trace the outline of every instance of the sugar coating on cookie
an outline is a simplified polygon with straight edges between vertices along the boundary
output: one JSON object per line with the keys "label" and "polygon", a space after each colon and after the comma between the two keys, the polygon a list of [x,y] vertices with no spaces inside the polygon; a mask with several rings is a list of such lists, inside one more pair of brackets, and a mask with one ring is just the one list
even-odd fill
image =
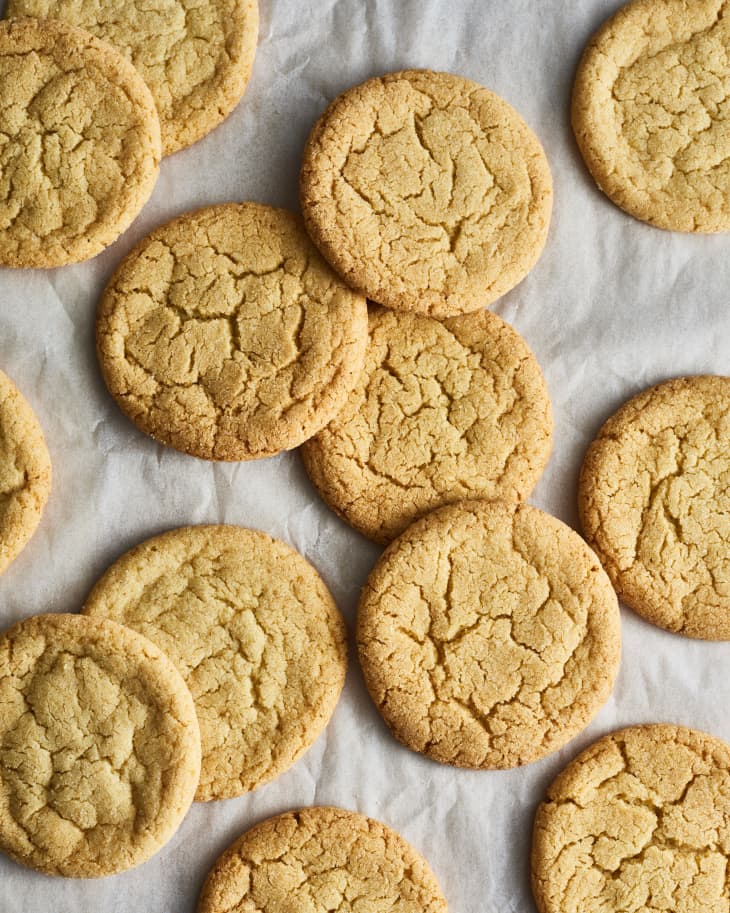
{"label": "sugar coating on cookie", "polygon": [[552,205],[552,180],[547,160],[539,141],[516,111],[499,97],[474,82],[450,74],[423,70],[398,72],[370,80],[343,93],[331,105],[313,129],[305,148],[301,176],[301,204],[307,227],[321,251],[350,284],[380,304],[442,318],[476,310],[492,302],[520,282],[537,261],[546,240]]}
{"label": "sugar coating on cookie", "polygon": [[443,763],[472,768],[509,768],[531,762],[560,748],[588,724],[609,697],[620,659],[620,622],[616,596],[597,559],[581,538],[565,524],[529,505],[508,505],[501,502],[472,501],[443,507],[413,524],[388,548],[369,577],[360,602],[357,627],[358,649],[368,691],[395,736],[410,748]]}
{"label": "sugar coating on cookie", "polygon": [[646,725],[626,729],[607,735],[577,757],[553,783],[535,818],[532,858],[533,890],[539,913],[643,913],[656,910],[684,913],[718,913],[729,909],[726,871],[730,862],[730,747],[711,735],[671,725]]}
{"label": "sugar coating on cookie", "polygon": [[367,307],[364,297],[350,290],[321,258],[295,214],[252,203],[218,205],[186,214],[154,231],[131,252],[112,277],[100,304],[97,328],[97,348],[105,381],[122,409],[141,429],[162,442],[199,457],[222,460],[254,459],[295,447],[326,425],[338,412],[359,377],[367,341]]}
{"label": "sugar coating on cookie", "polygon": [[15,267],[54,267],[91,258],[111,243],[129,226],[149,197],[156,182],[161,153],[159,120],[151,93],[133,66],[115,49],[82,30],[58,21],[28,19],[0,22],[0,265]]}
{"label": "sugar coating on cookie", "polygon": [[625,403],[604,425],[584,458],[579,485],[579,511],[584,534],[599,556],[622,600],[650,621],[669,630],[697,638],[730,640],[730,377],[696,376],[675,379],[653,387]]}
{"label": "sugar coating on cookie", "polygon": [[665,229],[689,232],[716,232],[730,229],[730,131],[727,116],[727,97],[730,90],[730,3],[723,0],[632,0],[607,21],[592,38],[580,63],[573,92],[572,121],[579,147],[596,182],[612,201],[635,217]]}
{"label": "sugar coating on cookie", "polygon": [[6,15],[12,17],[56,18],[82,28],[113,45],[133,63],[150,89],[159,112],[163,153],[169,154],[200,139],[227,117],[243,95],[252,69],[258,34],[258,1],[253,0],[126,0],[122,4],[118,0],[9,0]]}
{"label": "sugar coating on cookie", "polygon": [[344,683],[347,661],[345,624],[327,588],[313,567],[298,552],[260,532],[233,526],[202,526],[177,529],[142,543],[113,564],[91,592],[83,611],[90,615],[108,617],[143,634],[159,646],[179,668],[195,700],[201,732],[203,759],[197,800],[231,798],[255,788],[288,769],[317,739],[332,715]]}
{"label": "sugar coating on cookie", "polygon": [[37,528],[51,489],[51,463],[43,432],[31,407],[7,376],[0,370],[0,574],[4,571],[25,545]]}
{"label": "sugar coating on cookie", "polygon": [[40,615],[17,624],[0,636],[0,848],[19,862],[45,873],[70,877],[101,877],[119,872],[144,862],[163,846],[175,832],[193,800],[200,769],[200,738],[192,697],[171,661],[144,637],[109,620],[69,615]]}
{"label": "sugar coating on cookie", "polygon": [[313,807],[286,813],[264,821],[243,835],[216,862],[207,879],[200,896],[197,913],[289,913],[294,910],[310,913],[362,913],[387,910],[399,913],[447,913],[447,906],[433,872],[422,856],[399,835],[382,823],[359,814],[332,807]]}
{"label": "sugar coating on cookie", "polygon": [[333,509],[363,534],[380,542],[389,542],[416,518],[439,506],[468,497],[495,497],[518,502],[528,497],[548,462],[552,441],[552,414],[548,393],[538,363],[520,335],[498,317],[486,310],[440,322],[424,316],[375,308],[370,312],[368,348],[363,371],[343,410],[320,433],[303,445],[302,454],[310,477]]}

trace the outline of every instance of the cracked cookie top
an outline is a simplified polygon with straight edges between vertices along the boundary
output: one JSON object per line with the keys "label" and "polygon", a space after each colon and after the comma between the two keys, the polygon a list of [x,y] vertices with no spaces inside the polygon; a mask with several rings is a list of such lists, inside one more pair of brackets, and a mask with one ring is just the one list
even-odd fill
{"label": "cracked cookie top", "polygon": [[716,232],[730,229],[730,17],[730,1],[720,0],[633,0],[606,22],[592,38],[580,62],[573,94],[572,121],[578,144],[595,181],[614,203],[635,217],[665,229],[689,232]]}
{"label": "cracked cookie top", "polygon": [[317,571],[298,552],[260,532],[233,526],[183,527],[146,541],[119,559],[97,583],[82,611],[93,616],[107,616],[143,634],[164,650],[181,672],[193,696],[200,724],[203,756],[197,800],[231,798],[255,788],[288,769],[314,742],[330,719],[343,686],[347,662],[346,634],[343,620]]}
{"label": "cracked cookie top", "polygon": [[13,17],[57,18],[84,29],[111,44],[133,63],[152,93],[159,113],[163,154],[170,154],[202,138],[227,117],[243,95],[252,68],[258,34],[258,0],[143,0],[27,0],[9,0],[6,15]]}
{"label": "cracked cookie top", "polygon": [[535,818],[532,859],[533,890],[540,913],[644,913],[649,910],[693,913],[725,913],[730,908],[726,873],[730,860],[730,746],[699,731],[668,725],[647,725],[625,729],[605,736],[577,757],[553,783]]}
{"label": "cracked cookie top", "polygon": [[350,290],[321,258],[295,214],[252,203],[219,205],[188,213],[154,231],[129,254],[110,281],[100,304],[97,328],[97,347],[104,378],[123,411],[146,433],[182,451],[207,459],[244,460],[268,456],[297,446],[328,423],[341,408],[359,376],[367,342],[367,309],[364,297]]}
{"label": "cracked cookie top", "polygon": [[386,550],[367,581],[360,604],[357,629],[358,649],[368,691],[395,736],[408,747],[443,763],[479,769],[509,768],[531,762],[559,749],[587,725],[608,698],[617,673],[620,655],[620,621],[616,596],[595,555],[571,528],[532,506],[470,500],[439,509],[413,524]]}
{"label": "cracked cookie top", "polygon": [[383,824],[359,814],[332,807],[314,807],[286,813],[262,822],[244,834],[217,860],[206,881],[199,900],[197,913],[286,913],[295,909],[311,913],[365,913],[369,911],[391,911],[395,913],[447,913],[447,906],[435,877],[427,863],[401,836]]}
{"label": "cracked cookie top", "polygon": [[0,370],[0,574],[4,571],[25,545],[37,527],[51,488],[51,462],[42,430],[31,407],[6,375]]}
{"label": "cracked cookie top", "polygon": [[730,377],[694,376],[672,380],[653,387],[627,402],[606,422],[586,453],[579,484],[579,513],[586,538],[596,550],[622,600],[648,620],[671,631],[706,639],[730,639],[730,401]]}
{"label": "cracked cookie top", "polygon": [[18,861],[45,873],[70,877],[98,877],[113,874],[146,861],[172,837],[193,800],[200,768],[200,737],[192,698],[177,670],[161,651],[144,637],[109,620],[69,615],[40,615],[17,624],[0,636],[0,848]]}
{"label": "cracked cookie top", "polygon": [[541,144],[516,111],[503,100],[478,84],[451,74],[422,70],[391,73],[350,89],[336,99],[314,127],[305,148],[301,176],[301,203],[307,228],[322,252],[349,284],[380,304],[442,318],[477,310],[512,289],[533,267],[545,244],[552,206],[552,179]]}
{"label": "cracked cookie top", "polygon": [[161,152],[159,120],[151,94],[135,68],[112,47],[82,30],[58,21],[30,19],[0,22],[0,266],[51,268],[91,258],[109,245],[129,226],[149,197],[156,182]]}
{"label": "cracked cookie top", "polygon": [[440,322],[424,316],[374,308],[369,317],[369,340],[364,369],[344,408],[325,429],[303,445],[302,453],[309,475],[332,508],[365,536],[386,543],[403,531],[408,524],[431,509],[468,497],[499,497],[507,501],[521,501],[529,495],[545,468],[552,445],[552,415],[548,393],[538,364],[522,338],[497,316],[485,310]]}

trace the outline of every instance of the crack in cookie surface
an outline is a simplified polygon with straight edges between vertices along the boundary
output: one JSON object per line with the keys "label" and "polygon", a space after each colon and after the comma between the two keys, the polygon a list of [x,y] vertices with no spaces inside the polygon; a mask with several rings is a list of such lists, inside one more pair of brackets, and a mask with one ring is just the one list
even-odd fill
{"label": "crack in cookie surface", "polygon": [[620,652],[620,623],[616,597],[594,554],[568,526],[530,506],[474,501],[443,507],[414,524],[388,548],[366,583],[358,618],[358,647],[366,682],[372,698],[398,740],[440,762],[475,768],[505,768],[527,763],[561,747],[589,723],[609,696],[618,667]]}
{"label": "crack in cookie surface", "polygon": [[629,401],[607,421],[586,453],[579,486],[579,509],[585,534],[596,550],[619,593],[626,603],[657,625],[697,638],[730,639],[730,561],[726,544],[730,541],[730,377],[699,376],[676,379],[656,386]]}
{"label": "crack in cookie surface", "polygon": [[108,617],[147,636],[173,660],[191,690],[200,722],[203,757],[197,800],[232,797],[258,787],[289,768],[313,743],[329,721],[343,687],[347,661],[344,621],[316,570],[288,546],[256,531],[230,526],[184,527],[147,541],[118,560],[97,583],[84,608],[86,614]]}
{"label": "crack in cookie surface", "polygon": [[667,724],[625,729],[601,739],[572,762],[549,789],[547,799],[538,810],[535,825],[532,862],[534,896],[541,913],[641,913],[645,911],[684,913],[725,913],[730,909],[727,873],[730,850],[730,750],[723,742],[702,733]]}
{"label": "crack in cookie surface", "polygon": [[591,40],[579,68],[573,98],[573,125],[582,153],[599,186],[617,204],[636,217],[668,230],[710,232],[730,229],[730,5],[726,0],[634,0],[609,19]]}
{"label": "crack in cookie surface", "polygon": [[141,429],[171,446],[203,458],[237,460],[266,456],[297,446],[325,425],[341,407],[359,375],[367,341],[366,299],[350,290],[326,265],[293,213],[248,203],[216,206],[189,213],[156,230],[129,255],[112,278],[101,302],[97,327],[97,347],[106,382],[123,410]]}
{"label": "crack in cookie surface", "polygon": [[57,18],[88,31],[112,45],[133,63],[152,92],[160,118],[164,154],[169,154],[198,140],[225,119],[243,94],[252,68],[258,32],[258,0],[126,0],[124,4],[111,0],[9,0],[7,15],[13,17]]}
{"label": "crack in cookie surface", "polygon": [[447,913],[447,906],[435,877],[425,860],[398,834],[379,822],[338,808],[314,807],[284,814],[263,822],[246,833],[220,857],[208,877],[199,900],[198,913],[284,913],[295,908],[310,913],[352,913],[374,910],[396,913]]}
{"label": "crack in cookie surface", "polygon": [[301,180],[302,209],[311,235],[329,260],[351,285],[381,304],[442,318],[478,309],[499,297],[519,282],[534,265],[544,247],[552,203],[551,174],[541,145],[519,115],[505,102],[477,84],[450,74],[407,70],[374,79],[343,93],[328,109],[313,130],[305,149]]}
{"label": "crack in cookie surface", "polygon": [[0,370],[0,574],[23,548],[36,529],[51,489],[51,463],[43,432],[30,406],[7,376]]}
{"label": "crack in cookie surface", "polygon": [[0,847],[20,862],[47,873],[75,877],[97,877],[121,871],[145,861],[173,835],[193,799],[200,768],[200,738],[192,699],[177,671],[152,643],[112,622],[67,615],[37,616],[13,627],[0,637]]}
{"label": "crack in cookie surface", "polygon": [[0,22],[0,264],[18,267],[52,267],[93,257],[125,230],[150,196],[157,177],[160,155],[159,121],[151,95],[135,68],[111,47],[80,30],[60,22],[27,20]]}
{"label": "crack in cookie surface", "polygon": [[369,342],[362,374],[343,409],[329,425],[301,447],[308,473],[330,506],[366,536],[387,543],[428,510],[467,497],[496,497],[518,502],[530,495],[549,458],[552,441],[552,415],[548,393],[538,364],[522,338],[497,316],[485,311],[440,322],[427,317],[375,308],[369,317]]}

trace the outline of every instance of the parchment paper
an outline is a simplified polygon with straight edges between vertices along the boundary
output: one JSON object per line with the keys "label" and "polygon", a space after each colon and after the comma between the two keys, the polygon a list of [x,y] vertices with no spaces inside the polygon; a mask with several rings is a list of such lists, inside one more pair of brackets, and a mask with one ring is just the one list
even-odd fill
{"label": "parchment paper", "polygon": [[[241,465],[209,464],[157,445],[124,419],[101,382],[93,347],[94,314],[100,290],[123,255],[154,226],[193,207],[220,201],[249,199],[295,208],[301,147],[317,116],[338,92],[372,75],[412,66],[449,70],[476,80],[502,95],[520,111],[545,144],[555,179],[555,207],[549,241],[539,265],[494,308],[526,337],[546,373],[556,416],[554,456],[531,501],[576,525],[575,490],[582,453],[600,424],[623,400],[651,383],[681,373],[730,372],[729,238],[672,235],[630,219],[595,189],[574,145],[567,117],[576,60],[593,29],[619,5],[613,0],[261,0],[260,42],[251,84],[243,101],[226,123],[197,145],[164,161],[155,194],[129,232],[92,262],[49,272],[0,271],[0,366],[28,396],[44,426],[54,465],[54,489],[38,533],[0,581],[0,626],[41,611],[76,611],[101,571],[127,548],[167,528],[187,523],[228,522],[258,527],[296,547],[320,569],[352,626],[358,592],[380,551],[337,519],[317,497],[295,453]],[[557,770],[596,737],[620,725],[646,721],[671,721],[698,727],[730,740],[730,645],[695,642],[660,631],[623,609],[624,654],[615,693],[592,726],[560,753],[527,768],[508,772],[465,772],[438,765],[402,748],[392,739],[366,695],[353,651],[347,686],[328,731],[295,767],[270,785],[237,800],[194,806],[175,838],[146,866],[106,880],[77,882],[43,877],[0,858],[0,913],[193,913],[203,877],[218,853],[249,826],[268,815],[307,804],[337,804],[385,820],[427,856],[439,878],[453,913],[534,913],[528,882],[530,834],[535,807]]]}

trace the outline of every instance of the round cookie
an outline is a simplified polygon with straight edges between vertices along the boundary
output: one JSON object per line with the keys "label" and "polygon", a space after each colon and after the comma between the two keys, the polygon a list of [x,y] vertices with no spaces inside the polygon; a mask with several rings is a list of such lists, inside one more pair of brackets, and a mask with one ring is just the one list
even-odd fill
{"label": "round cookie", "polygon": [[621,599],[655,625],[696,638],[730,640],[730,384],[730,377],[694,376],[664,382],[634,397],[606,422],[585,455],[579,483],[579,512],[584,534],[600,558]]}
{"label": "round cookie", "polygon": [[84,31],[58,21],[26,19],[0,22],[0,266],[50,268],[91,258],[109,245],[129,226],[151,194],[157,178],[161,153],[159,120],[151,94],[136,69],[113,48]]}
{"label": "round cookie", "polygon": [[324,262],[293,213],[252,203],[218,205],[185,214],[152,232],[126,257],[110,281],[100,304],[97,327],[97,349],[106,384],[124,412],[144,431],[164,443],[198,457],[220,460],[245,460],[268,456],[299,445],[327,424],[342,407],[361,370],[367,339],[367,307],[364,297],[351,291]]}
{"label": "round cookie", "polygon": [[151,2],[107,0],[8,0],[7,15],[13,17],[57,18],[84,29],[111,44],[133,63],[151,91],[159,113],[163,154],[170,154],[201,139],[229,115],[244,93],[252,68],[258,34],[258,0],[155,0]]}
{"label": "round cookie", "polygon": [[412,69],[375,78],[346,91],[333,102],[315,126],[305,147],[301,176],[301,204],[307,228],[324,255],[351,286],[383,305],[443,318],[477,310],[514,288],[534,266],[545,244],[552,206],[552,181],[548,163],[539,141],[513,107],[480,85],[452,74]]}
{"label": "round cookie", "polygon": [[167,657],[145,638],[111,621],[70,615],[43,615],[24,620],[0,635],[0,848],[20,863],[46,873],[71,877],[100,877],[122,871],[146,861],[173,836],[193,800],[200,768],[200,737],[192,698],[179,674]]}
{"label": "round cookie", "polygon": [[532,762],[562,747],[588,724],[609,697],[620,660],[620,624],[617,598],[595,556],[579,536],[560,521],[528,505],[508,505],[501,502],[472,501],[443,507],[413,524],[384,553],[367,581],[360,603],[357,628],[358,649],[368,691],[395,736],[408,747],[442,763],[478,769],[505,769]]}
{"label": "round cookie", "polygon": [[548,393],[539,366],[523,339],[496,315],[484,310],[441,323],[429,317],[377,308],[370,311],[369,340],[364,369],[343,410],[301,450],[308,473],[327,503],[353,527],[382,544],[400,534],[409,523],[433,508],[468,497],[498,498],[518,502],[528,497],[546,466],[552,446],[552,415]]}
{"label": "round cookie", "polygon": [[727,121],[726,98],[730,81],[730,62],[726,51],[730,43],[730,6],[726,0],[633,0],[608,19],[592,38],[579,65],[573,94],[572,123],[579,147],[597,185],[617,205],[635,217],[664,229],[688,232],[716,232],[730,229],[730,132]]}
{"label": "round cookie", "polygon": [[0,370],[0,574],[4,571],[25,545],[36,529],[51,489],[51,462],[42,430],[31,407],[6,375]]}
{"label": "round cookie", "polygon": [[402,837],[382,823],[355,813],[332,807],[313,807],[286,813],[264,821],[245,833],[217,860],[206,881],[200,896],[197,913],[287,913],[294,910],[310,913],[362,913],[387,910],[399,913],[447,913],[447,906],[435,877],[427,863]]}
{"label": "round cookie", "polygon": [[329,721],[343,687],[347,663],[345,624],[321,578],[310,564],[294,550],[260,532],[233,526],[201,526],[176,529],[144,542],[120,558],[96,584],[83,610],[88,615],[108,617],[145,635],[165,651],[180,670],[194,698],[201,731],[203,761],[196,799],[205,800],[234,797],[267,782],[290,767],[315,741]]}
{"label": "round cookie", "polygon": [[646,725],[620,730],[601,739],[578,756],[553,783],[535,818],[532,858],[533,890],[539,913],[644,913],[651,910],[685,913],[718,913],[729,910],[726,871],[730,862],[730,747],[708,734],[671,725]]}

